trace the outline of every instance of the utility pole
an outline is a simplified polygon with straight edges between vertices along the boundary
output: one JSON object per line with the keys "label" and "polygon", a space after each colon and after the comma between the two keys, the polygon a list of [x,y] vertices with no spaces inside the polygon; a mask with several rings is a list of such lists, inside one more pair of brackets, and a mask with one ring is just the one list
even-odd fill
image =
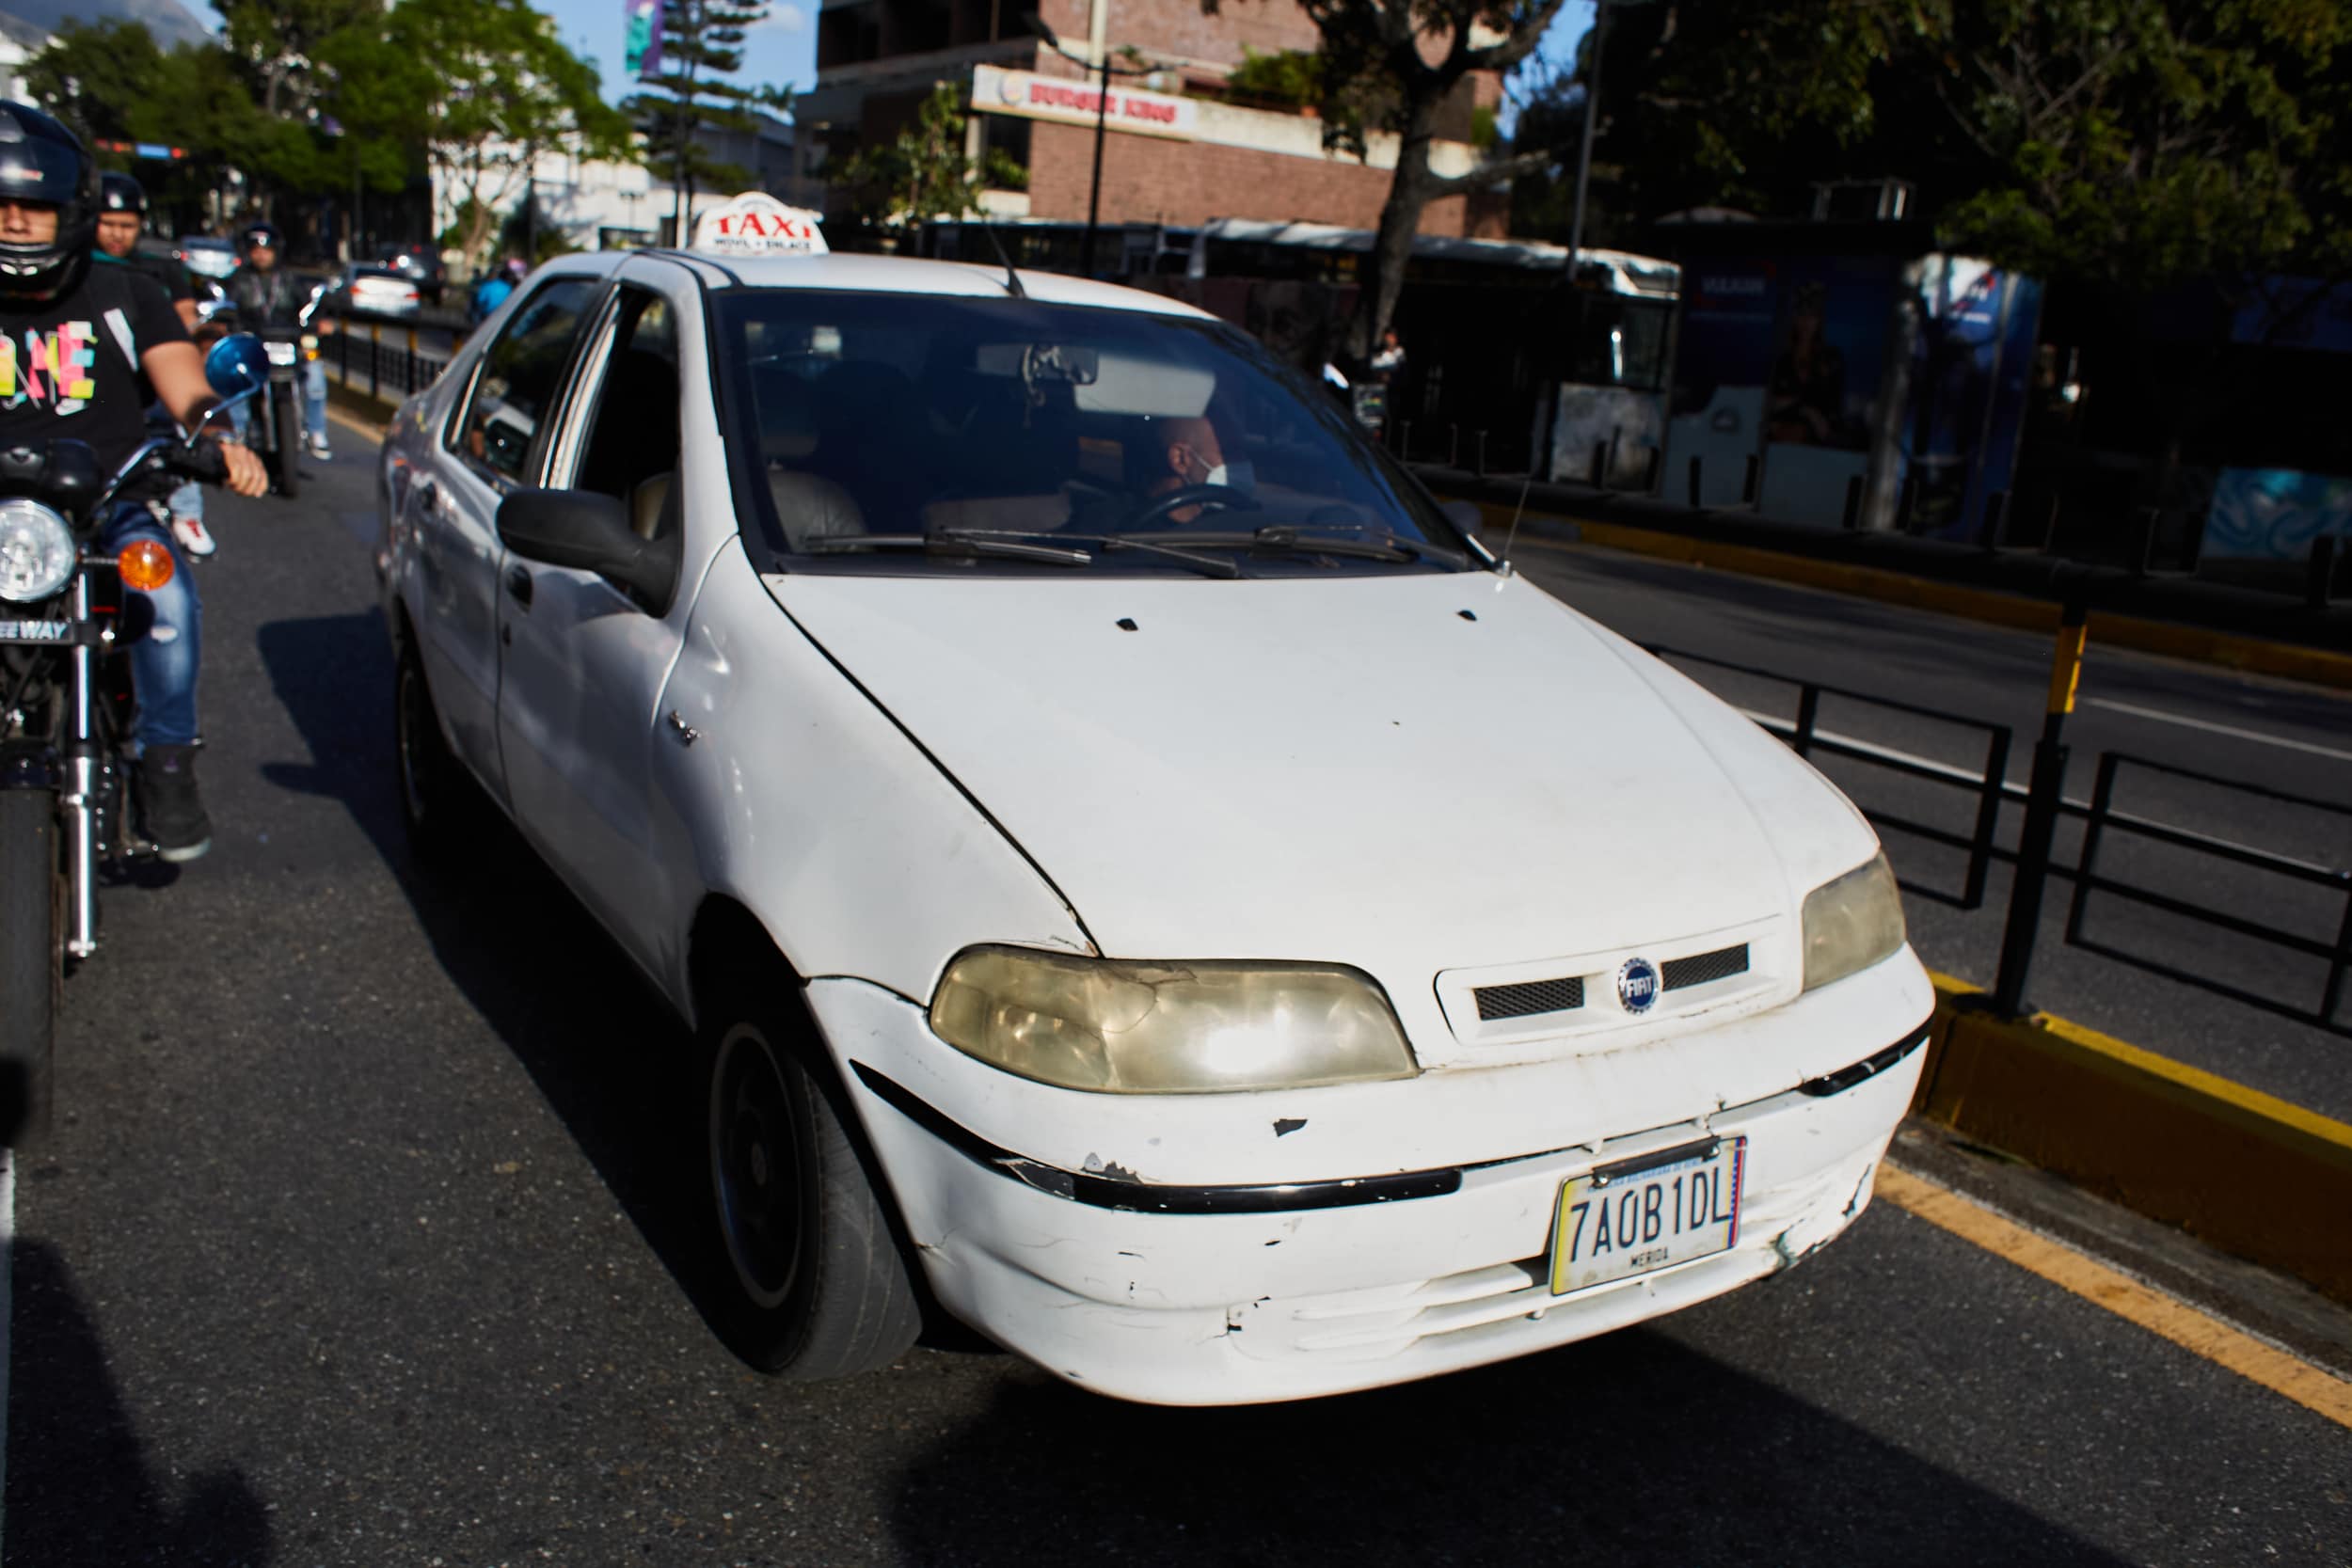
{"label": "utility pole", "polygon": [[690,243],[686,226],[691,205],[691,195],[688,184],[688,141],[692,117],[692,88],[700,39],[699,0],[672,0],[687,22],[688,42],[675,135],[673,245],[683,248]]}
{"label": "utility pole", "polygon": [[1571,287],[1575,285],[1585,219],[1587,193],[1593,145],[1596,135],[1601,67],[1610,0],[1596,0],[1594,24],[1590,36],[1590,69],[1585,91],[1584,120],[1576,184],[1566,277]]}

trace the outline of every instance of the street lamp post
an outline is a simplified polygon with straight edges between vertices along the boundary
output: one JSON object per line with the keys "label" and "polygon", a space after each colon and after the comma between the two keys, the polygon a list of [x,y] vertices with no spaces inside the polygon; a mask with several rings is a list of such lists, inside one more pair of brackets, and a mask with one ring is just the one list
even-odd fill
{"label": "street lamp post", "polygon": [[[1094,71],[1099,86],[1089,209],[1084,247],[1086,274],[1090,277],[1095,276],[1100,201],[1110,85],[1113,75],[1141,76],[1150,74],[1153,67],[1114,68],[1106,42],[1099,35],[1094,41],[1096,59],[1090,60],[1064,47],[1050,25],[1036,12],[1023,13],[1024,25],[1057,54]],[[1098,6],[1106,10],[1106,0],[1098,0]]]}

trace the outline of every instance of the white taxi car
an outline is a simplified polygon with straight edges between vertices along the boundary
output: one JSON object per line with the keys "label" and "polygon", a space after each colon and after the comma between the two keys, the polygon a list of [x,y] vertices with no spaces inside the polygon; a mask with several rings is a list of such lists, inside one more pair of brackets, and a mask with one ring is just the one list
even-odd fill
{"label": "white taxi car", "polygon": [[742,260],[646,251],[571,256],[543,267],[398,420],[382,453],[402,798],[420,851],[446,848],[474,796],[495,801],[695,1030],[706,1060],[713,1208],[740,1299],[737,1348],[766,1369],[816,1378],[882,1366],[914,1342],[924,1298],[1048,1370],[1107,1395],[1176,1404],[1275,1400],[1383,1385],[1528,1354],[1684,1307],[1789,1266],[1853,1221],[1914,1087],[1931,997],[1874,834],[1833,786],[1743,717],[1495,561],[1322,394],[1232,328],[1166,298],[1006,268],[832,254]]}

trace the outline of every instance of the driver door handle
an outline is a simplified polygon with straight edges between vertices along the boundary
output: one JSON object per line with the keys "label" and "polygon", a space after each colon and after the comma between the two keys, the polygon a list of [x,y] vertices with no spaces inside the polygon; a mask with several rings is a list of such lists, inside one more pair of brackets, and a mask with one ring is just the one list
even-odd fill
{"label": "driver door handle", "polygon": [[505,591],[517,604],[526,609],[532,605],[533,594],[533,578],[528,568],[517,564],[508,566],[504,576]]}

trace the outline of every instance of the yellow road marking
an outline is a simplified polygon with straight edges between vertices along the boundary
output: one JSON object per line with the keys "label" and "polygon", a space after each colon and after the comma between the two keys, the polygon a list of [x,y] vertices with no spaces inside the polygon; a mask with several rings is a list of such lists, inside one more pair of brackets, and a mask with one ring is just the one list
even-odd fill
{"label": "yellow road marking", "polygon": [[2352,1429],[2352,1384],[2259,1340],[2074,1250],[2039,1235],[1951,1191],[1891,1165],[1881,1165],[1876,1192],[1898,1207],[2247,1379],[2285,1397],[2340,1425]]}

